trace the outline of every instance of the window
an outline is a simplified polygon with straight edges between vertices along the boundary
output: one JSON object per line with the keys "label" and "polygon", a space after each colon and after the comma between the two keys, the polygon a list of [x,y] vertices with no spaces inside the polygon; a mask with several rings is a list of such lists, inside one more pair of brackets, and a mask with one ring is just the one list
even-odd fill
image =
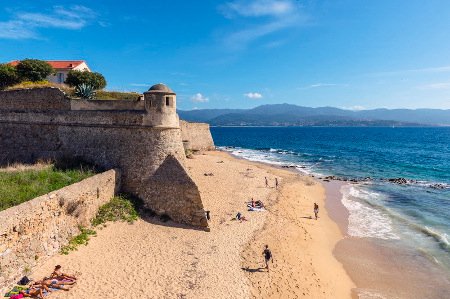
{"label": "window", "polygon": [[170,106],[171,102],[171,97],[166,97],[166,106]]}

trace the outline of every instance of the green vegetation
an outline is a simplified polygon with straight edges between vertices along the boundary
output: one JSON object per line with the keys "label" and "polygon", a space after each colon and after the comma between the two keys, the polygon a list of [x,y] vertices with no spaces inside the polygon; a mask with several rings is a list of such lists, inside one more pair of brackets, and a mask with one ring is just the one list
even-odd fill
{"label": "green vegetation", "polygon": [[97,226],[105,223],[109,221],[125,221],[131,223],[138,219],[138,215],[137,206],[130,198],[124,195],[120,195],[112,198],[111,201],[100,207],[96,217],[92,221],[92,226]]}
{"label": "green vegetation", "polygon": [[96,90],[103,89],[106,85],[106,81],[103,75],[99,73],[95,72],[91,72],[71,70],[67,75],[67,77],[65,81],[66,84],[72,87],[80,86],[82,84],[90,85],[91,86]]}
{"label": "green vegetation", "polygon": [[67,85],[55,83],[44,80],[42,81],[33,82],[29,81],[24,81],[14,85],[8,87],[7,90],[11,90],[29,88],[37,88],[54,87],[58,88],[64,91],[67,95],[72,96],[74,95],[74,90],[73,88],[69,88]]}
{"label": "green vegetation", "polygon": [[0,64],[0,90],[5,89],[6,87],[14,85],[20,82],[18,74],[16,68],[8,64]]}
{"label": "green vegetation", "polygon": [[77,250],[78,245],[87,245],[89,240],[90,240],[90,236],[96,235],[96,231],[82,227],[80,225],[79,229],[81,233],[72,238],[69,242],[69,244],[61,248],[60,252],[63,254],[67,255],[71,251]]}
{"label": "green vegetation", "polygon": [[55,72],[52,66],[48,63],[44,61],[35,59],[26,59],[21,61],[20,61],[16,68],[18,74],[21,81],[30,81],[34,82],[41,81],[45,80],[49,75]]}
{"label": "green vegetation", "polygon": [[[138,219],[137,203],[135,201],[124,195],[120,195],[114,197],[107,203],[100,207],[96,217],[92,221],[92,225],[95,227],[110,221],[124,221],[131,223]],[[69,241],[69,244],[61,248],[60,252],[67,255],[71,251],[77,250],[78,246],[83,245],[87,245],[90,238],[90,236],[95,236],[97,231],[79,226],[80,233],[74,237]]]}
{"label": "green vegetation", "polygon": [[104,100],[137,100],[140,98],[141,94],[134,92],[127,92],[109,91],[99,90],[101,91],[97,91],[96,96],[97,99]]}
{"label": "green vegetation", "polygon": [[53,191],[82,180],[94,174],[94,171],[89,169],[70,169],[62,170],[50,165],[50,167],[38,170],[32,170],[5,172],[0,172],[0,211],[27,201],[36,197]]}
{"label": "green vegetation", "polygon": [[83,99],[88,99],[90,100],[95,99],[96,93],[93,86],[83,83],[75,87],[75,95]]}

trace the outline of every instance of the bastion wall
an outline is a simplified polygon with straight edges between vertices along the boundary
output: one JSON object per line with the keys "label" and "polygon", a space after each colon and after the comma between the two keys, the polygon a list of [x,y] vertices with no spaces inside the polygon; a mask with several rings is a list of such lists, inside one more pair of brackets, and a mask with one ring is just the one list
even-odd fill
{"label": "bastion wall", "polygon": [[186,148],[195,151],[203,151],[214,150],[215,148],[212,136],[210,130],[209,124],[203,123],[191,123],[186,121],[180,120],[181,136]]}
{"label": "bastion wall", "polygon": [[116,170],[110,170],[93,176],[79,182],[36,198],[0,212],[0,294],[3,294],[9,283],[16,281],[22,276],[27,274],[30,269],[58,252],[62,246],[66,245],[72,236],[79,233],[79,226],[89,226],[91,221],[95,216],[99,207],[109,201],[120,187],[120,173]]}
{"label": "bastion wall", "polygon": [[208,227],[199,191],[195,183],[191,178],[185,166],[185,156],[175,103],[175,93],[158,90],[146,92],[144,101],[90,101],[69,99],[60,89],[52,88],[0,91],[0,165],[16,162],[31,163],[41,159],[57,160],[62,159],[78,159],[95,165],[104,169],[119,169],[121,173],[121,190],[140,197],[148,208],[161,215],[165,214],[177,222],[203,227]]}

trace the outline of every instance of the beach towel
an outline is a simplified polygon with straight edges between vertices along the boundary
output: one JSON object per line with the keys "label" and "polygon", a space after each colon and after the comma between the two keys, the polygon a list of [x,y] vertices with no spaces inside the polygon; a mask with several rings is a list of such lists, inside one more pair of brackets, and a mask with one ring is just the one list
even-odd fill
{"label": "beach towel", "polygon": [[19,291],[28,289],[29,287],[25,285],[17,285],[19,286],[14,286],[13,289],[12,289],[4,295],[4,297],[8,297],[9,299],[12,295],[16,295],[19,294]]}
{"label": "beach towel", "polygon": [[248,202],[247,205],[248,211],[265,211],[265,208],[260,205],[255,205],[255,207],[252,207],[252,203],[250,202]]}

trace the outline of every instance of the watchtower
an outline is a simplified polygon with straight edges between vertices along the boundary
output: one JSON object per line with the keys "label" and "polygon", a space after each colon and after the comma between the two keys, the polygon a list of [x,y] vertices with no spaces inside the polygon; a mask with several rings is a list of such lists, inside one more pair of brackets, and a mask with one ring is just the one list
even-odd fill
{"label": "watchtower", "polygon": [[146,124],[151,125],[157,127],[179,127],[179,120],[176,111],[176,94],[167,86],[161,83],[154,85],[144,94],[145,108],[147,112],[148,116],[146,118]]}

